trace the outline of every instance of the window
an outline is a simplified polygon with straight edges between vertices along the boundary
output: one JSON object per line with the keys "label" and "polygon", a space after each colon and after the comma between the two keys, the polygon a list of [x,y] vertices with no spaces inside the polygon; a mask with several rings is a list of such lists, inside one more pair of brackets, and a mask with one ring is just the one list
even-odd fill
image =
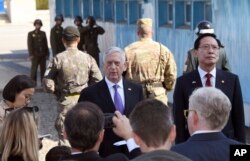
{"label": "window", "polygon": [[173,0],[159,0],[158,5],[158,10],[159,26],[161,26],[172,27],[173,25]]}
{"label": "window", "polygon": [[174,18],[175,23],[175,27],[181,29],[194,29],[196,25],[199,21],[206,20],[211,21],[212,19],[212,15],[211,0],[175,0],[175,20]]}
{"label": "window", "polygon": [[142,2],[140,1],[129,1],[129,22],[130,24],[134,24],[136,23],[138,19],[142,17]]}
{"label": "window", "polygon": [[198,0],[193,2],[193,30],[196,27],[197,23],[198,23],[203,20],[213,21],[212,20],[212,15],[211,0]]}
{"label": "window", "polygon": [[90,17],[90,0],[83,0],[83,17],[84,19],[88,17],[89,15]]}
{"label": "window", "polygon": [[191,2],[187,1],[186,1],[184,5],[184,14],[185,18],[184,21],[185,19],[184,25],[186,26],[190,26],[191,22]]}
{"label": "window", "polygon": [[64,8],[64,16],[67,17],[72,17],[72,1],[68,0],[64,0],[64,4],[63,2]]}
{"label": "window", "polygon": [[96,19],[100,19],[101,17],[101,4],[102,4],[100,0],[93,0],[93,15]]}
{"label": "window", "polygon": [[56,7],[55,6],[56,10],[56,15],[63,14],[64,13],[63,8],[63,0],[57,0],[55,1]]}
{"label": "window", "polygon": [[116,22],[121,23],[127,23],[128,17],[128,1],[126,0],[118,0],[120,1],[116,1],[116,11],[119,11],[117,12],[116,13]]}
{"label": "window", "polygon": [[73,0],[73,15],[74,17],[80,15],[81,15],[81,6],[80,8],[81,4],[81,0]]}
{"label": "window", "polygon": [[105,14],[104,12],[105,18],[104,16],[105,21],[113,21],[114,19],[114,4],[112,0],[105,0],[104,5]]}
{"label": "window", "polygon": [[210,21],[211,23],[212,19],[212,12],[211,1],[207,1],[209,2],[205,2],[205,10],[204,15],[206,16],[204,16],[206,20]]}

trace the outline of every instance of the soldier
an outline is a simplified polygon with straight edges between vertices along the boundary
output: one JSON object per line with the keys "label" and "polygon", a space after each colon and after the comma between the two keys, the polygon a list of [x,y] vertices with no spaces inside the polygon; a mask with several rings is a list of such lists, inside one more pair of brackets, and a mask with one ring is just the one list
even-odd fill
{"label": "soldier", "polygon": [[177,72],[176,71],[176,64],[173,56],[171,52],[167,47],[160,43],[153,41],[152,38],[153,31],[152,30],[152,19],[146,18],[142,18],[144,19],[139,19],[137,23],[138,27],[138,32],[139,40],[131,44],[125,48],[126,55],[128,63],[128,66],[126,74],[126,78],[134,81],[143,85],[144,91],[144,98],[155,98],[167,104],[167,98],[166,96],[167,92],[173,89],[176,79]]}
{"label": "soldier", "polygon": [[63,27],[61,26],[64,20],[63,16],[61,15],[57,15],[55,18],[55,26],[51,29],[50,36],[50,41],[53,54],[53,58],[54,57],[59,53],[60,53],[65,50],[65,48],[62,41],[62,37]]}
{"label": "soldier", "polygon": [[89,16],[86,21],[87,25],[83,31],[84,43],[85,44],[84,49],[87,53],[94,57],[99,67],[99,53],[100,51],[98,47],[98,35],[100,35],[104,34],[105,30],[100,26],[97,25],[96,22],[95,18],[93,16]]}
{"label": "soldier", "polygon": [[59,145],[66,142],[63,138],[63,127],[64,129],[63,123],[66,112],[73,106],[77,103],[82,89],[101,80],[102,76],[100,71],[93,57],[88,54],[78,50],[77,45],[80,40],[80,34],[76,27],[69,26],[64,29],[63,34],[63,42],[66,48],[65,51],[56,55],[48,66],[45,76],[44,81],[44,86],[46,91],[55,94],[59,103],[58,106],[58,114],[57,118],[55,122],[55,127],[58,132],[59,140]]}
{"label": "soldier", "polygon": [[[198,58],[196,57],[194,51],[195,51],[193,48],[189,50],[187,54],[187,58],[185,62],[183,73],[184,74],[185,74],[192,71],[197,69],[198,65]],[[221,69],[225,71],[231,71],[228,58],[227,59],[226,53],[224,48],[220,48],[219,53],[219,59],[216,65],[216,68]],[[211,23],[208,21],[200,21],[196,27],[195,32],[197,36],[199,36],[203,34],[209,33],[214,34],[214,30]]]}
{"label": "soldier", "polygon": [[78,30],[79,30],[80,36],[80,42],[79,42],[77,47],[78,47],[79,50],[84,51],[84,37],[83,33],[85,29],[86,28],[82,25],[83,21],[81,16],[76,16],[74,20],[74,24],[76,25]]}
{"label": "soldier", "polygon": [[31,61],[31,77],[36,83],[37,77],[37,70],[39,65],[40,67],[40,75],[41,81],[42,81],[46,68],[46,61],[49,57],[49,53],[47,39],[46,34],[45,32],[40,30],[42,26],[43,25],[41,20],[40,19],[36,19],[34,22],[35,30],[32,31],[28,33],[28,44],[29,58]]}

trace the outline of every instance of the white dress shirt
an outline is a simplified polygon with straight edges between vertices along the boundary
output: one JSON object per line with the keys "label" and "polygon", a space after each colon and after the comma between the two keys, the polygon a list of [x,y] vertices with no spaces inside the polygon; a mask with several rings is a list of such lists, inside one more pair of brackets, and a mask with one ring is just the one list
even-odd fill
{"label": "white dress shirt", "polygon": [[[207,77],[205,76],[208,72],[207,72],[203,70],[199,67],[198,66],[198,70],[200,77],[203,87],[205,87],[205,82],[206,84]],[[216,68],[213,69],[213,70],[209,72],[211,74],[212,76],[210,79],[212,86],[213,87],[215,87],[216,73]]]}
{"label": "white dress shirt", "polygon": [[109,91],[111,95],[111,97],[114,103],[114,95],[115,91],[113,86],[115,85],[119,85],[118,86],[117,90],[120,96],[121,96],[123,106],[125,109],[125,99],[124,92],[123,81],[122,79],[116,84],[108,80],[106,76],[105,79],[105,80],[107,84]]}

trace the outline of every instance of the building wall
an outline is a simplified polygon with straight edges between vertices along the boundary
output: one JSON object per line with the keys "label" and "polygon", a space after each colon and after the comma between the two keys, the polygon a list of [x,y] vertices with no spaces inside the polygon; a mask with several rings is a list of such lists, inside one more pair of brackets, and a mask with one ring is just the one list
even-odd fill
{"label": "building wall", "polygon": [[[115,45],[123,48],[133,41],[137,40],[136,29],[136,23],[133,21],[136,16],[143,17],[151,17],[154,21],[154,39],[166,45],[173,52],[178,68],[178,76],[182,75],[183,68],[186,57],[187,50],[193,47],[193,43],[196,38],[194,31],[195,26],[204,16],[214,24],[215,32],[224,45],[231,65],[232,71],[238,75],[241,83],[243,96],[247,108],[250,109],[249,105],[250,103],[250,92],[249,88],[250,84],[250,77],[248,73],[248,64],[250,61],[250,54],[248,53],[250,50],[250,34],[249,29],[250,25],[250,21],[249,17],[250,13],[250,0],[211,0],[211,16],[203,15],[201,14],[205,11],[201,9],[202,4],[202,0],[190,0],[191,7],[188,9],[191,9],[191,22],[187,25],[181,25],[180,21],[183,21],[182,12],[178,6],[181,0],[174,0],[179,3],[174,4],[173,12],[177,14],[173,14],[173,24],[169,25],[162,21],[166,19],[164,7],[162,9],[162,4],[166,3],[166,0],[130,0],[131,3],[137,2],[141,7],[141,11],[138,16],[137,11],[132,9],[127,13],[128,15],[124,21],[115,13],[121,13],[121,10],[118,12],[117,7],[118,1],[113,1],[117,4],[114,8],[115,16],[108,20],[105,17],[105,8],[102,8],[101,14],[97,19],[97,23],[105,28],[106,32],[102,37],[101,35],[99,41],[101,52],[105,51],[108,47]],[[96,14],[93,0],[79,0],[76,2],[82,5],[75,11],[67,12],[69,21],[65,22],[64,25],[73,25],[73,17],[78,13],[85,18],[87,14],[91,15]],[[87,12],[83,10],[84,4],[92,5]],[[73,6],[76,4],[72,4],[68,6]],[[56,5],[55,0],[52,0]],[[63,7],[64,10],[68,8]]]}

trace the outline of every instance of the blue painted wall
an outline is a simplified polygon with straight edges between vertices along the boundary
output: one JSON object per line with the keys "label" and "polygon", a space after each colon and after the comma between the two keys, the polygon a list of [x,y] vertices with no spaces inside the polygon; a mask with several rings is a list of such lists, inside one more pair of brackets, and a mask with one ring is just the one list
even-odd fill
{"label": "blue painted wall", "polygon": [[[103,26],[106,29],[106,33],[100,37],[99,42],[101,49],[105,50],[111,45],[115,45],[123,48],[132,42],[137,40],[135,18],[141,13],[140,17],[149,17],[153,19],[155,30],[154,39],[164,44],[173,52],[178,68],[178,76],[182,75],[184,61],[186,57],[187,50],[193,47],[193,43],[196,38],[196,36],[193,29],[200,18],[199,12],[205,9],[201,8],[200,0],[191,0],[193,7],[198,6],[200,7],[192,12],[192,21],[189,27],[185,28],[178,28],[179,25],[182,25],[183,18],[182,16],[183,12],[180,6],[174,5],[173,9],[177,14],[173,15],[175,20],[172,26],[160,26],[163,24],[158,25],[162,18],[167,17],[160,14],[167,14],[159,12],[158,2],[163,3],[163,0],[140,0],[141,10],[140,12],[136,11],[135,5],[130,5],[139,1],[130,0],[134,2],[128,6],[130,9],[127,22],[120,22],[112,18],[112,7],[108,4],[115,1],[105,0],[105,4],[110,8],[104,12],[100,11],[101,15],[98,20],[98,24]],[[232,72],[237,74],[239,76],[242,88],[244,101],[246,103],[250,103],[250,77],[248,69],[250,69],[249,63],[250,63],[250,11],[250,0],[211,0],[211,6],[212,17],[209,17],[212,21],[217,35],[224,45],[232,68]],[[56,12],[60,12],[60,8],[65,10],[68,8],[59,5],[57,0],[56,1]],[[87,9],[91,15],[93,7],[85,8],[84,15],[88,15]],[[85,3],[93,4],[93,0],[81,0]],[[121,20],[123,15],[115,15],[115,17]],[[72,11],[70,12],[64,11],[66,16],[72,13]],[[74,17],[68,17],[72,19]]]}

